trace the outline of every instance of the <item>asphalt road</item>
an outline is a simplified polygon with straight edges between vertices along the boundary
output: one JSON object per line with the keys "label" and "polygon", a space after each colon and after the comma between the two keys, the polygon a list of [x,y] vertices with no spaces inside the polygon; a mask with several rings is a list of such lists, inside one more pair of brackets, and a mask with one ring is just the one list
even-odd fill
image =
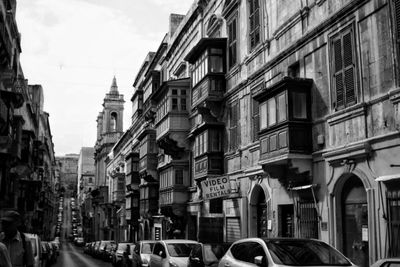
{"label": "asphalt road", "polygon": [[96,259],[86,254],[84,254],[82,248],[77,247],[72,244],[67,242],[63,242],[59,257],[56,263],[51,266],[58,267],[92,267],[90,266],[97,267],[112,267],[111,263],[105,262],[101,260]]}
{"label": "asphalt road", "polygon": [[108,263],[101,260],[96,259],[88,255],[83,253],[83,249],[72,244],[68,242],[68,238],[72,231],[72,218],[70,202],[70,198],[68,195],[64,198],[63,223],[61,229],[61,235],[60,239],[62,244],[59,256],[56,263],[51,266],[54,267],[88,267],[92,266],[101,267],[112,267],[111,263]]}

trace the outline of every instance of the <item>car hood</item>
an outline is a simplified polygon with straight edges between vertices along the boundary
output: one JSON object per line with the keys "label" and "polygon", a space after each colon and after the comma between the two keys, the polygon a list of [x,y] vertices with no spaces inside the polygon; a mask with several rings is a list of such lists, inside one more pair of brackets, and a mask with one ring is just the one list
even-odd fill
{"label": "car hood", "polygon": [[182,267],[186,267],[188,263],[188,257],[170,257],[171,261],[172,261],[177,264],[177,265]]}

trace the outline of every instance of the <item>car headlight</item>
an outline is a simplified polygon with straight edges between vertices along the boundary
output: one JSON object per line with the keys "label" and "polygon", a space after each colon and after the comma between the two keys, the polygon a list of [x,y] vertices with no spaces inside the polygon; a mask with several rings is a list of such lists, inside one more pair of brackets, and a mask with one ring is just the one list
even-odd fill
{"label": "car headlight", "polygon": [[177,264],[171,260],[169,262],[170,267],[179,267],[178,264]]}

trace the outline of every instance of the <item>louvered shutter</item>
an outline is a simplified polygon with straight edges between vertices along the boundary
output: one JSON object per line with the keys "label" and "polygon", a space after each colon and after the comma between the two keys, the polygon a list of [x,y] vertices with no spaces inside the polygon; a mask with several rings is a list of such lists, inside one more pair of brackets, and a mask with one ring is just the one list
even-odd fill
{"label": "louvered shutter", "polygon": [[400,42],[400,0],[393,0],[395,16],[396,31],[397,37],[396,35],[397,41],[398,42]]}
{"label": "louvered shutter", "polygon": [[343,36],[343,48],[344,74],[345,94],[345,98],[346,106],[356,103],[355,90],[355,72],[354,57],[353,52],[354,48],[352,36],[352,31],[348,31]]}
{"label": "louvered shutter", "polygon": [[260,128],[259,123],[260,125],[259,116],[259,105],[258,101],[253,100],[253,141],[255,141],[259,139],[259,132]]}
{"label": "louvered shutter", "polygon": [[341,38],[338,38],[333,41],[333,50],[334,70],[335,74],[334,75],[334,81],[336,97],[336,109],[342,108],[344,105],[344,95],[343,74],[343,70],[342,53],[342,49]]}

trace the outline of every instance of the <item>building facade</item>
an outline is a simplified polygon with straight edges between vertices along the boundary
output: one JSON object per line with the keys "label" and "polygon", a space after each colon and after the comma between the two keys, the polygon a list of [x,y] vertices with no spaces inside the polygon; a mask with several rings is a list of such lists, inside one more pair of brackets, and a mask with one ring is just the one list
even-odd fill
{"label": "building facade", "polygon": [[77,191],[78,179],[78,166],[79,154],[67,154],[64,156],[57,156],[56,159],[60,170],[59,175],[60,173],[60,182],[61,188],[71,196],[75,196]]}
{"label": "building facade", "polygon": [[55,170],[54,149],[48,115],[43,108],[44,104],[43,89],[40,85],[30,85],[24,75],[19,59],[21,51],[21,37],[16,22],[16,0],[11,0],[0,1],[0,117],[0,215],[7,210],[18,210],[23,218],[23,225],[21,230],[38,234],[46,240],[54,237],[54,229],[53,224],[55,220],[55,198],[58,189]]}
{"label": "building facade", "polygon": [[397,205],[400,173],[397,157],[400,153],[398,130],[399,78],[398,68],[399,2],[390,0],[324,1],[203,0],[195,1],[185,16],[171,15],[170,28],[157,50],[148,54],[134,81],[130,150],[125,153],[126,204],[127,221],[138,239],[182,237],[207,242],[231,242],[243,237],[296,237],[321,239],[335,246],[359,266],[368,266],[378,259],[389,256],[400,256],[400,247],[397,241],[399,209]]}

